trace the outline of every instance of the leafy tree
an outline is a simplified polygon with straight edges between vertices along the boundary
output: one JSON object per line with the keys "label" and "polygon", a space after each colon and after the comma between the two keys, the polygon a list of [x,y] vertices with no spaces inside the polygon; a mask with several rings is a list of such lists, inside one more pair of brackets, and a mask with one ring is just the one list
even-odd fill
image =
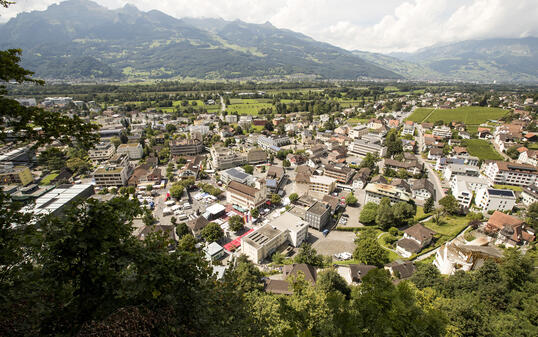
{"label": "leafy tree", "polygon": [[225,275],[224,279],[229,282],[233,288],[242,293],[262,289],[262,279],[263,275],[259,269],[251,262],[247,259],[245,255],[242,255],[236,260],[235,267],[231,268]]}
{"label": "leafy tree", "polygon": [[148,208],[147,207],[144,211],[143,217],[142,219],[144,223],[146,226],[150,226],[154,224],[156,220],[153,215],[151,210]]}
{"label": "leafy tree", "polygon": [[359,166],[361,168],[368,168],[372,170],[374,170],[374,169],[376,166],[377,161],[379,161],[377,154],[371,153],[367,153],[366,155],[361,162]]}
{"label": "leafy tree", "polygon": [[244,221],[242,217],[238,215],[233,215],[235,216],[231,216],[228,220],[230,228],[230,230],[234,231],[235,232],[239,231],[244,228]]}
{"label": "leafy tree", "polygon": [[345,200],[347,205],[355,205],[357,203],[357,199],[354,195],[353,192],[352,192],[347,195]]}
{"label": "leafy tree", "polygon": [[89,171],[91,166],[90,165],[86,160],[76,157],[75,157],[68,159],[65,163],[66,167],[71,171],[80,174],[85,173]]}
{"label": "leafy tree", "polygon": [[66,158],[64,152],[58,148],[54,147],[49,147],[38,156],[38,160],[39,164],[45,166],[50,170],[59,170],[65,166],[65,162]]}
{"label": "leafy tree", "polygon": [[394,224],[396,220],[394,214],[393,208],[392,208],[390,200],[387,198],[382,198],[379,205],[377,209],[377,213],[375,221],[377,225],[384,229],[388,229]]}
{"label": "leafy tree", "polygon": [[195,252],[197,251],[196,246],[197,241],[195,237],[191,234],[190,233],[184,235],[179,239],[177,247],[178,250],[188,252]]}
{"label": "leafy tree", "polygon": [[290,202],[294,203],[295,202],[299,199],[299,197],[297,193],[293,193],[289,195],[289,198]]}
{"label": "leafy tree", "polygon": [[323,265],[323,256],[317,254],[316,250],[312,248],[311,244],[307,243],[303,243],[300,248],[298,253],[294,258],[294,263],[303,263],[308,264],[313,266],[322,267]]}
{"label": "leafy tree", "polygon": [[459,210],[459,204],[455,197],[451,194],[449,194],[439,200],[439,204],[443,207],[444,212],[448,213],[449,214],[454,214],[458,212]]}
{"label": "leafy tree", "polygon": [[201,232],[202,237],[209,243],[212,242],[216,242],[223,238],[224,234],[224,233],[221,227],[217,223],[211,222],[203,228]]}
{"label": "leafy tree", "polygon": [[178,200],[181,199],[182,196],[184,191],[184,186],[179,182],[175,182],[170,189],[170,195],[174,198]]}
{"label": "leafy tree", "polygon": [[254,170],[254,167],[251,165],[245,165],[242,167],[244,171],[248,174],[253,174]]}
{"label": "leafy tree", "polygon": [[282,164],[284,168],[287,168],[291,166],[291,164],[289,160],[285,159],[284,159]]}
{"label": "leafy tree", "polygon": [[[14,100],[5,96],[7,92],[4,85],[0,85],[0,116],[9,121],[11,131],[10,135],[15,142],[37,142],[36,146],[49,144],[56,140],[64,144],[71,144],[75,143],[84,148],[89,148],[98,140],[98,136],[95,132],[98,126],[85,122],[77,116],[71,117],[56,111],[50,111],[35,107],[24,107]],[[20,56],[22,52],[20,49],[11,49],[0,52],[0,82],[32,83],[42,85],[43,81],[32,78],[33,73],[23,68],[19,64],[21,60]],[[5,128],[0,128],[0,140],[4,140],[7,135]],[[5,0],[2,5],[9,4]]]}
{"label": "leafy tree", "polygon": [[439,270],[432,264],[418,264],[416,272],[412,275],[411,281],[420,289],[428,287],[434,287],[438,285],[442,282],[441,276]]}
{"label": "leafy tree", "polygon": [[272,194],[271,197],[271,203],[275,205],[277,205],[281,204],[281,197],[277,194]]}
{"label": "leafy tree", "polygon": [[395,129],[391,129],[393,130],[390,130],[386,137],[385,144],[387,148],[387,156],[392,156],[403,152],[403,145],[401,140],[397,136],[397,130]]}
{"label": "leafy tree", "polygon": [[180,224],[175,225],[175,230],[178,237],[178,238],[182,238],[184,236],[190,233],[190,229],[189,228],[185,222],[178,223]]}
{"label": "leafy tree", "polygon": [[364,224],[372,224],[374,223],[376,219],[378,206],[377,204],[372,202],[368,202],[363,208],[360,214],[360,216],[359,221]]}
{"label": "leafy tree", "polygon": [[376,232],[371,229],[366,229],[368,230],[361,231],[359,235],[355,241],[356,245],[356,248],[353,254],[353,257],[360,262],[365,264],[374,265],[380,267],[389,261],[388,256],[388,251],[381,247],[377,241]]}
{"label": "leafy tree", "polygon": [[413,220],[415,214],[415,210],[413,206],[410,204],[406,202],[399,202],[394,205],[393,204],[392,210],[395,222],[397,224],[400,226],[410,224]]}
{"label": "leafy tree", "polygon": [[332,292],[337,291],[341,293],[348,298],[350,297],[351,291],[346,282],[334,269],[329,269],[321,272],[317,275],[316,287],[322,291],[328,293]]}
{"label": "leafy tree", "polygon": [[251,216],[254,218],[258,218],[260,214],[258,209],[256,208],[254,208],[251,212]]}
{"label": "leafy tree", "polygon": [[529,205],[529,206],[526,213],[526,221],[534,230],[538,230],[538,202],[536,202]]}
{"label": "leafy tree", "polygon": [[435,202],[433,196],[430,196],[426,201],[423,208],[424,212],[424,213],[428,214],[428,213],[432,212],[435,206]]}

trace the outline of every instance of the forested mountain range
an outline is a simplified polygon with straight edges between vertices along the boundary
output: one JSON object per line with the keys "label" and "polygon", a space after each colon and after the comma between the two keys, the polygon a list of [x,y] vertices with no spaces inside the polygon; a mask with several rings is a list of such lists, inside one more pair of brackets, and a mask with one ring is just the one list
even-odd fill
{"label": "forested mountain range", "polygon": [[355,54],[366,60],[393,71],[409,79],[428,80],[452,80],[472,82],[516,82],[520,83],[531,82],[538,83],[538,38],[529,37],[518,39],[501,39],[471,40],[439,46],[425,48],[413,53],[396,53],[388,55],[383,55],[359,51],[354,51]]}
{"label": "forested mountain range", "polygon": [[312,39],[302,34],[277,28],[270,24],[250,24],[240,21],[228,21],[212,19],[177,19],[155,10],[143,12],[130,4],[113,11],[88,0],[69,0],[50,7],[46,10],[20,14],[0,27],[0,49],[23,48],[23,65],[45,78],[122,78],[131,77],[154,78],[194,78],[205,79],[228,78],[267,78],[271,77],[341,79],[356,79],[360,77],[398,79],[402,76],[366,61],[348,51]]}

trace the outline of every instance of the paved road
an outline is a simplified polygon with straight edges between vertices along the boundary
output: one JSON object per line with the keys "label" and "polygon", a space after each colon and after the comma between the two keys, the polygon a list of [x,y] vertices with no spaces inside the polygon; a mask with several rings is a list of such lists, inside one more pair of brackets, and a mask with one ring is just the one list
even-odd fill
{"label": "paved road", "polygon": [[[433,169],[431,165],[423,160],[422,155],[417,155],[418,160],[423,164],[428,171],[428,179],[433,182],[436,192],[436,203],[445,196],[445,193],[442,186],[440,179]],[[417,126],[418,137],[419,149],[423,149],[424,139],[423,132],[421,126]]]}
{"label": "paved road", "polygon": [[226,105],[222,96],[219,94],[221,105],[221,110],[223,113],[226,109]]}

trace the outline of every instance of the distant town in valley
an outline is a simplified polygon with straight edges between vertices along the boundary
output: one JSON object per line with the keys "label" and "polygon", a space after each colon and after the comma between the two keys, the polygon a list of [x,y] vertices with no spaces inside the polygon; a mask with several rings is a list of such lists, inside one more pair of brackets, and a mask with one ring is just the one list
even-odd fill
{"label": "distant town in valley", "polygon": [[[536,315],[538,276],[536,233],[538,229],[538,87],[533,83],[537,70],[520,70],[505,82],[461,68],[456,71],[410,66],[402,74],[384,56],[374,63],[375,54],[352,53],[327,45],[302,61],[288,67],[266,50],[230,44],[231,30],[203,32],[196,19],[180,25],[175,18],[126,7],[119,10],[156,24],[182,29],[202,40],[210,36],[228,49],[208,64],[185,59],[172,64],[160,42],[154,46],[160,61],[167,60],[160,70],[141,69],[147,50],[138,50],[130,69],[124,67],[129,61],[117,55],[96,56],[103,40],[72,42],[96,46],[83,63],[66,56],[67,67],[57,61],[61,54],[37,44],[30,57],[12,48],[0,52],[0,290],[4,317],[0,319],[0,336],[48,335],[109,336],[132,335],[217,336],[533,336],[538,330]],[[19,21],[75,6],[89,6],[89,12],[111,14],[93,2],[72,0],[44,11],[18,15]],[[205,55],[212,49],[200,43],[183,43]],[[456,79],[458,72],[479,77],[474,81]],[[243,47],[254,55],[244,59],[236,55]],[[54,80],[42,83],[32,70]],[[153,28],[147,32],[150,39],[161,30]],[[301,40],[312,49],[314,42],[305,37]],[[298,37],[287,30],[290,44]],[[288,61],[300,56],[282,53]],[[279,31],[266,23],[264,30]]]}

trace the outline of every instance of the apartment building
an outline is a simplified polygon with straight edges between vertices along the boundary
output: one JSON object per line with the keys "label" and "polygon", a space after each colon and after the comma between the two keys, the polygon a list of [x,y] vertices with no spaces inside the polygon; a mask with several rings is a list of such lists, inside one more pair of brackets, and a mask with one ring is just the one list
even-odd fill
{"label": "apartment building", "polygon": [[409,135],[413,136],[415,131],[415,124],[411,121],[406,121],[403,127],[402,131],[402,135]]}
{"label": "apartment building", "polygon": [[96,161],[102,161],[110,159],[114,154],[115,154],[116,150],[115,146],[110,142],[101,142],[97,144],[94,147],[88,151],[88,155],[91,160]]}
{"label": "apartment building", "polygon": [[437,137],[445,138],[448,139],[452,137],[452,132],[450,128],[446,126],[442,125],[443,126],[438,126],[434,127],[432,134]]}
{"label": "apartment building", "polygon": [[365,189],[366,195],[364,203],[373,202],[379,204],[382,198],[389,198],[392,203],[396,203],[402,201],[408,202],[411,198],[410,194],[394,186],[386,184],[378,183],[369,183]]}
{"label": "apartment building", "polygon": [[496,210],[502,211],[506,211],[510,210],[515,206],[516,202],[516,198],[515,193],[511,190],[504,189],[482,188],[477,191],[476,198],[476,205],[485,211]]}
{"label": "apartment building", "polygon": [[192,136],[202,136],[202,137],[209,133],[210,130],[208,125],[190,125],[189,127],[189,131]]}
{"label": "apartment building", "polygon": [[218,146],[214,146],[210,149],[211,159],[211,163],[214,170],[220,170],[234,167],[243,165],[247,163],[247,156],[240,154],[238,154],[231,150],[227,148]]}
{"label": "apartment building", "polygon": [[475,166],[473,166],[462,164],[450,164],[444,169],[443,173],[443,177],[446,181],[450,181],[453,177],[457,175],[466,176],[478,177],[480,175],[479,168]]}
{"label": "apartment building", "polygon": [[299,247],[304,241],[308,234],[308,224],[299,217],[288,212],[286,212],[272,221],[268,224],[261,227],[252,232],[241,239],[241,247],[242,253],[246,255],[249,259],[255,263],[259,263],[272,254],[280,247],[286,243],[294,247]]}
{"label": "apartment building", "polygon": [[261,135],[257,138],[257,143],[262,149],[274,152],[278,152],[280,149],[280,147],[290,144],[290,140],[287,136],[279,137],[269,137]]}
{"label": "apartment building", "polygon": [[182,140],[177,140],[169,142],[170,152],[171,156],[193,156],[202,153],[204,150],[204,146],[203,142],[197,139],[184,139]]}
{"label": "apartment building", "polygon": [[422,171],[423,167],[424,166],[417,161],[419,160],[408,160],[400,161],[392,159],[386,159],[385,158],[384,163],[385,168],[389,168],[397,171],[401,169],[402,169],[406,170],[409,174],[414,175],[418,174]]}
{"label": "apartment building", "polygon": [[336,179],[330,177],[313,175],[309,179],[309,185],[308,192],[318,196],[326,195],[332,193],[336,187]]}
{"label": "apartment building", "polygon": [[127,154],[130,160],[134,160],[141,159],[143,156],[143,148],[141,144],[139,143],[128,143],[126,144],[120,144],[117,149],[116,152],[119,154]]}
{"label": "apartment building", "polygon": [[347,166],[341,164],[339,165],[327,164],[325,167],[324,174],[325,176],[336,179],[337,181],[341,183],[346,184],[350,181],[353,176],[355,172],[356,171]]}
{"label": "apartment building", "polygon": [[127,186],[128,181],[134,170],[134,168],[129,162],[128,156],[125,154],[115,154],[106,165],[98,168],[94,171],[93,176],[96,185],[102,187],[108,187]]}
{"label": "apartment building", "polygon": [[448,165],[452,164],[469,165],[474,166],[478,166],[479,161],[479,157],[469,156],[453,156],[451,157],[443,157],[439,158],[436,162],[435,169],[439,171],[443,171]]}
{"label": "apartment building", "polygon": [[526,187],[535,184],[538,174],[538,168],[534,166],[525,164],[520,164],[498,161],[492,161],[486,165],[484,172],[491,184],[496,184],[520,186]]}
{"label": "apartment building", "polygon": [[313,205],[308,208],[305,213],[305,220],[309,226],[318,230],[318,231],[322,231],[325,227],[329,220],[331,214],[330,209],[323,202],[316,201]]}
{"label": "apartment building", "polygon": [[489,183],[486,178],[478,177],[463,176],[455,175],[450,181],[451,194],[455,197],[461,207],[468,208],[470,207],[472,199],[474,193],[481,189],[489,187]]}
{"label": "apartment building", "polygon": [[25,186],[33,182],[33,177],[31,172],[29,168],[25,166],[16,166],[12,168],[6,168],[4,169],[0,168],[0,185],[4,185],[19,184]]}
{"label": "apartment building", "polygon": [[521,194],[521,198],[524,205],[529,206],[534,203],[538,201],[538,187],[531,185],[532,186],[524,187],[522,192]]}
{"label": "apartment building", "polygon": [[236,181],[232,181],[227,185],[226,196],[226,201],[231,204],[239,206],[245,210],[249,210],[260,206],[265,203],[267,194],[266,190],[266,186],[262,184],[257,188],[249,186],[245,184],[240,183]]}
{"label": "apartment building", "polygon": [[358,125],[349,130],[349,137],[355,139],[360,138],[368,133],[368,127],[365,125]]}
{"label": "apartment building", "polygon": [[356,155],[365,156],[369,153],[373,153],[378,155],[380,157],[384,157],[386,153],[387,148],[383,146],[378,143],[374,143],[364,139],[357,139],[352,143],[350,144],[348,149],[349,153]]}
{"label": "apartment building", "polygon": [[435,197],[435,189],[432,182],[430,181],[426,178],[421,178],[423,179],[416,179],[411,186],[412,197],[415,199],[420,200],[426,200],[430,198],[431,197]]}

